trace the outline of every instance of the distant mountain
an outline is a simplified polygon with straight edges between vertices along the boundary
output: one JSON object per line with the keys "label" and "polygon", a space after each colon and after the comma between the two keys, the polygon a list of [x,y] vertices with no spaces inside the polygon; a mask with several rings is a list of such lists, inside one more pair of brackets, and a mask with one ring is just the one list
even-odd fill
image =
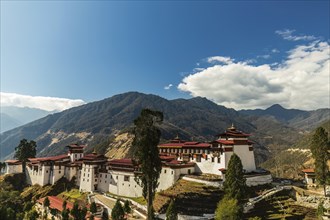
{"label": "distant mountain", "polygon": [[250,110],[240,110],[239,112],[246,115],[261,116],[268,116],[273,117],[277,120],[286,124],[290,126],[301,130],[310,131],[320,124],[330,119],[330,108],[324,109],[320,109],[313,111],[306,111],[295,109],[284,109],[280,104],[275,104],[270,107],[264,110],[260,109]]}
{"label": "distant mountain", "polygon": [[[272,118],[261,116],[247,116],[236,111],[216,104],[204,98],[200,98],[168,100],[155,95],[150,95],[134,92],[121,94],[99,101],[72,108],[59,113],[55,113],[15,129],[3,133],[0,137],[0,146],[2,150],[2,154],[0,158],[10,157],[18,143],[20,139],[24,138],[36,140],[38,147],[38,155],[42,156],[53,155],[64,152],[67,144],[76,142],[89,145],[87,151],[91,151],[95,148],[103,153],[110,152],[113,147],[117,148],[123,143],[130,143],[128,139],[117,138],[119,134],[130,133],[133,121],[139,114],[142,108],[149,108],[158,110],[164,112],[164,122],[161,127],[163,140],[168,140],[174,137],[178,134],[184,140],[209,141],[213,140],[218,133],[222,132],[233,123],[239,129],[251,134],[251,138],[255,143],[256,154],[258,162],[266,160],[269,156],[270,152],[275,153],[279,150],[285,149],[293,144],[302,136],[297,129],[288,126]],[[110,142],[118,140],[121,142],[115,144]],[[125,137],[130,137],[130,135],[121,135]]]}
{"label": "distant mountain", "polygon": [[20,126],[38,119],[44,117],[49,114],[54,112],[51,112],[39,109],[24,107],[25,108],[10,106],[1,106],[1,126],[0,133],[14,128]]}
{"label": "distant mountain", "polygon": [[0,134],[2,131],[6,131],[14,128],[19,126],[23,124],[23,123],[8,115],[4,113],[0,113]]}

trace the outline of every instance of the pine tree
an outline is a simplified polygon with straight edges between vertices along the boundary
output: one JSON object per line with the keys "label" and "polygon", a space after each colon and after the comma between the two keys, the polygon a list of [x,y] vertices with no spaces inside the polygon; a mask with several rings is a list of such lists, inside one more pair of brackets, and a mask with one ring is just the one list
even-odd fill
{"label": "pine tree", "polygon": [[148,109],[143,109],[139,117],[134,120],[135,127],[134,132],[135,135],[133,143],[135,150],[133,154],[133,160],[135,164],[140,168],[140,173],[136,176],[136,180],[142,187],[143,191],[143,196],[147,201],[147,219],[150,220],[154,219],[153,201],[155,194],[156,189],[158,186],[158,181],[162,167],[158,149],[157,147],[159,143],[161,131],[155,126],[163,121],[163,115],[161,112]]}
{"label": "pine tree", "polygon": [[22,161],[22,169],[24,174],[25,172],[26,163],[28,160],[28,158],[34,158],[36,155],[36,146],[37,148],[36,142],[32,140],[29,143],[26,139],[22,139],[19,144],[15,149],[15,151],[14,158],[15,158],[20,161]]}
{"label": "pine tree", "polygon": [[48,209],[50,205],[50,202],[48,197],[46,197],[43,202],[44,210],[45,208],[45,213],[44,214],[46,219],[47,219],[48,213]]}
{"label": "pine tree", "polygon": [[229,198],[237,199],[240,204],[243,198],[245,198],[247,189],[246,182],[246,181],[243,174],[243,167],[240,158],[235,154],[233,154],[230,159],[228,164],[228,168],[226,172],[224,186],[224,191],[226,195]]}
{"label": "pine tree", "polygon": [[124,207],[123,208],[125,213],[127,214],[131,213],[131,208],[128,200],[126,200],[124,204]]}
{"label": "pine tree", "polygon": [[318,128],[317,128],[312,138],[311,147],[311,149],[312,155],[315,160],[315,173],[316,179],[319,184],[323,186],[324,192],[325,196],[326,194],[326,185],[329,174],[329,169],[327,163],[330,158],[329,155],[330,146],[328,138],[328,134],[325,130],[324,128],[320,127]]}
{"label": "pine tree", "polygon": [[125,215],[123,208],[119,200],[117,200],[111,212],[111,218],[114,220],[123,220]]}
{"label": "pine tree", "polygon": [[97,207],[95,202],[92,202],[90,208],[90,212],[94,214],[95,213],[97,212]]}
{"label": "pine tree", "polygon": [[79,220],[80,216],[80,211],[79,206],[77,201],[75,201],[73,207],[70,212],[71,214],[75,220]]}
{"label": "pine tree", "polygon": [[175,203],[172,199],[166,211],[166,220],[176,220],[178,219],[177,212],[175,205]]}

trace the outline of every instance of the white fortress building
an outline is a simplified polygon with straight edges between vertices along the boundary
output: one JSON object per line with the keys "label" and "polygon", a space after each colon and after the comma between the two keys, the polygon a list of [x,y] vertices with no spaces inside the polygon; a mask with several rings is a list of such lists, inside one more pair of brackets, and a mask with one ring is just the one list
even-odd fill
{"label": "white fortress building", "polygon": [[[85,155],[83,151],[85,146],[73,144],[68,146],[68,153],[52,157],[30,158],[27,163],[26,170],[27,183],[32,185],[37,184],[41,186],[54,183],[63,177],[69,180],[75,178],[76,184],[81,191],[92,192],[92,191],[109,192],[120,196],[135,197],[142,196],[142,188],[136,183],[135,179],[138,169],[133,164],[131,159],[116,159],[110,160],[103,155],[94,153]],[[237,154],[241,159],[246,176],[248,185],[259,185],[272,182],[272,176],[267,172],[263,172],[256,170],[252,142],[248,140],[249,135],[239,131],[237,131],[233,126],[220,135],[218,139],[210,143],[190,142],[182,141],[178,137],[168,143],[161,144],[158,146],[162,163],[162,168],[159,180],[159,185],[157,191],[164,190],[171,187],[182,175],[207,173],[219,175],[224,179],[229,160],[233,153]],[[22,173],[22,162],[15,160],[6,160],[7,169],[5,173]]]}

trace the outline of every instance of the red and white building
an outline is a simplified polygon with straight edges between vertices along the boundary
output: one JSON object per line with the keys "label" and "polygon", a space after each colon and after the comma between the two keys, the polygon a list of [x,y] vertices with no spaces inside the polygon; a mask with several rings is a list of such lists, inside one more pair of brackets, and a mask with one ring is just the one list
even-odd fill
{"label": "red and white building", "polygon": [[168,155],[175,156],[179,161],[194,162],[196,163],[196,172],[203,173],[209,173],[221,175],[227,169],[230,158],[233,153],[237,154],[240,158],[242,162],[243,168],[246,172],[251,172],[256,170],[253,148],[253,142],[247,139],[250,135],[237,130],[232,126],[223,133],[219,134],[217,140],[208,143],[204,143],[180,140],[178,137],[168,143],[158,145],[159,151],[161,155]]}
{"label": "red and white building", "polygon": [[[116,159],[110,160],[103,155],[94,153],[85,155],[84,150],[85,146],[73,144],[68,146],[68,153],[52,157],[30,158],[27,163],[26,170],[27,182],[32,185],[37,184],[43,186],[49,184],[53,184],[61,178],[65,178],[71,181],[74,177],[77,185],[81,191],[92,192],[92,191],[109,192],[118,195],[132,197],[138,197],[142,195],[142,187],[135,181],[135,177],[139,172],[136,166],[134,166],[131,159]],[[248,139],[249,135],[237,130],[232,126],[223,133],[219,135],[217,140],[208,143],[204,143],[189,141],[182,141],[178,137],[168,143],[161,144],[158,146],[162,163],[162,169],[160,174],[158,190],[165,190],[171,186],[183,175],[198,173],[209,173],[219,175],[223,177],[228,165],[231,155],[236,154],[241,158],[242,164],[245,171],[248,185],[258,185],[268,183],[272,181],[270,174],[259,174],[256,170],[253,148],[253,143]],[[15,173],[22,172],[21,162],[16,160],[7,160],[7,173]]]}
{"label": "red and white building", "polygon": [[[51,157],[29,158],[26,164],[26,173],[27,183],[31,185],[37,184],[41,186],[49,184],[53,184],[63,177],[69,180],[75,179],[76,184],[81,191],[90,192],[94,191],[107,192],[118,195],[132,197],[137,197],[142,196],[142,187],[136,183],[135,178],[138,171],[133,164],[131,159],[119,159],[109,160],[103,155],[94,153],[85,155],[83,151],[86,146],[77,145],[73,144],[68,146],[68,154],[65,154]],[[161,157],[163,165],[160,176],[158,190],[163,190],[169,188],[178,180],[181,175],[195,173],[195,163],[185,163],[181,161],[177,161],[174,157]],[[15,160],[6,160],[7,169],[7,173],[18,173],[22,172],[22,162]]]}

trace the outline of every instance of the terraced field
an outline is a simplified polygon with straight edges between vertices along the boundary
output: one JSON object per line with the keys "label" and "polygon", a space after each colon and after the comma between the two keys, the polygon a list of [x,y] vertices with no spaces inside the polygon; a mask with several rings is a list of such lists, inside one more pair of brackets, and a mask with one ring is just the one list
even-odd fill
{"label": "terraced field", "polygon": [[268,199],[263,200],[256,204],[252,211],[244,215],[245,219],[257,216],[262,217],[262,219],[276,219],[297,220],[308,220],[317,219],[316,210],[300,206],[295,205],[293,200],[288,196],[290,192],[284,191],[275,195]]}

